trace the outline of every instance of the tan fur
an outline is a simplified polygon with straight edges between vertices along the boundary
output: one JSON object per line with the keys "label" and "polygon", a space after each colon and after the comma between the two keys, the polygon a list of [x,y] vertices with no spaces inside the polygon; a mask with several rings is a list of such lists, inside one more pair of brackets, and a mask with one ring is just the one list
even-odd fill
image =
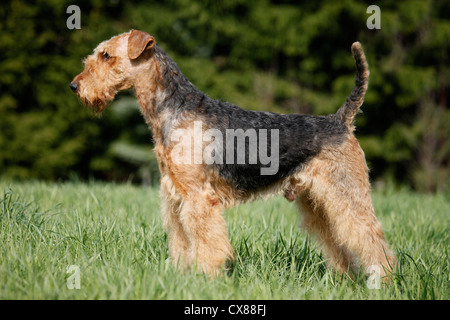
{"label": "tan fur", "polygon": [[[357,262],[365,268],[374,265],[379,266],[382,274],[391,269],[395,264],[395,259],[386,242],[380,224],[375,216],[370,193],[370,186],[368,178],[368,169],[364,158],[364,154],[354,136],[350,135],[347,141],[340,148],[324,150],[308,164],[306,168],[296,175],[298,182],[296,191],[302,195],[301,203],[306,210],[305,222],[307,229],[318,235],[325,245],[325,251],[330,259],[330,264],[335,266],[339,270],[353,269]],[[352,260],[354,255],[358,261]]]}

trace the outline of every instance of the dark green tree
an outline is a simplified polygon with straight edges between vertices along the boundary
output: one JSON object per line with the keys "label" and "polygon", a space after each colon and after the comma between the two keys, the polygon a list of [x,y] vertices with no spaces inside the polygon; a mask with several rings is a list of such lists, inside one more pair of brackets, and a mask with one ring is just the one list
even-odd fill
{"label": "dark green tree", "polygon": [[[377,1],[381,14],[381,29],[368,29],[366,23],[370,15],[366,11],[371,2],[354,0],[338,1],[312,1],[264,0],[253,2],[240,0],[224,1],[193,1],[189,0],[151,1],[78,1],[81,12],[81,30],[68,30],[66,25],[68,1],[44,0],[13,0],[0,3],[0,174],[18,178],[67,179],[73,172],[85,179],[90,176],[102,179],[127,180],[131,177],[149,182],[155,178],[156,163],[151,151],[151,136],[137,110],[132,91],[122,93],[99,120],[80,104],[67,87],[72,78],[82,70],[82,60],[101,41],[132,28],[144,30],[155,36],[157,43],[169,53],[192,82],[211,97],[229,101],[245,108],[287,113],[294,112],[325,114],[335,112],[353,88],[355,68],[350,52],[352,42],[359,40],[365,49],[371,70],[371,77],[362,115],[357,117],[357,134],[368,160],[372,179],[382,182],[388,180],[408,184],[421,191],[432,191],[448,188],[450,148],[449,137],[449,87],[450,3],[444,0],[402,1]],[[130,113],[121,112],[125,107]]]}

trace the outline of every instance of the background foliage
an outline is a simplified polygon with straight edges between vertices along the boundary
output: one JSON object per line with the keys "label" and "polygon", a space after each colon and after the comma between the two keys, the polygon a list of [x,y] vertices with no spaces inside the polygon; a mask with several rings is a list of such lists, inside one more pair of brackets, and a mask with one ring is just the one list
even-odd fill
{"label": "background foliage", "polygon": [[[363,44],[371,70],[370,86],[363,108],[364,114],[357,118],[357,134],[368,160],[372,179],[380,182],[392,180],[404,184],[408,184],[421,191],[434,191],[448,188],[450,148],[450,123],[449,98],[450,76],[450,2],[445,0],[401,1],[377,1],[381,11],[381,29],[369,30],[366,26],[368,1],[261,1],[255,2],[240,0],[218,1],[99,1],[13,0],[0,3],[0,175],[22,179],[35,178],[51,180],[67,179],[71,177],[140,181],[151,183],[157,175],[154,156],[151,150],[151,135],[140,115],[132,92],[122,93],[101,118],[97,118],[78,101],[68,87],[72,78],[82,70],[81,60],[101,41],[133,28],[144,30],[155,36],[157,43],[169,53],[192,82],[211,97],[229,101],[245,108],[286,113],[296,112],[322,114],[335,112],[349,94],[354,82],[355,67],[350,52],[351,43],[358,40]],[[66,7],[76,3],[81,9],[81,30],[68,30],[66,26]]]}

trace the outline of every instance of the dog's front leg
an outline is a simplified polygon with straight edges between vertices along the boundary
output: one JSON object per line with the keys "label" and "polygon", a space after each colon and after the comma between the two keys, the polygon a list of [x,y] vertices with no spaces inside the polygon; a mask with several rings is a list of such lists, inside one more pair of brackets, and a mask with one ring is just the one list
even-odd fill
{"label": "dog's front leg", "polygon": [[186,258],[186,265],[212,276],[217,276],[221,274],[224,269],[226,261],[233,258],[232,248],[228,238],[226,224],[223,215],[223,205],[216,199],[207,192],[201,192],[185,195],[180,213],[180,220],[184,231],[188,239],[189,246]]}

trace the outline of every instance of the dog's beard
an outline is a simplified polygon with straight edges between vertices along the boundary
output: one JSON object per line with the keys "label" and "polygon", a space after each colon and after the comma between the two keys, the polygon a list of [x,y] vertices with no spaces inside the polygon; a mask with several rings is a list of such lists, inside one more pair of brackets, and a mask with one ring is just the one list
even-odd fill
{"label": "dog's beard", "polygon": [[96,99],[91,100],[85,97],[79,97],[83,104],[89,108],[94,114],[98,116],[102,114],[102,112],[106,109],[107,103],[107,101],[99,98],[94,98]]}
{"label": "dog's beard", "polygon": [[85,96],[79,96],[79,97],[83,104],[87,106],[94,114],[98,116],[102,114],[102,113],[106,108],[109,102],[113,100],[116,92],[114,92],[116,91],[105,94],[100,94],[94,98],[90,99],[92,98]]}

